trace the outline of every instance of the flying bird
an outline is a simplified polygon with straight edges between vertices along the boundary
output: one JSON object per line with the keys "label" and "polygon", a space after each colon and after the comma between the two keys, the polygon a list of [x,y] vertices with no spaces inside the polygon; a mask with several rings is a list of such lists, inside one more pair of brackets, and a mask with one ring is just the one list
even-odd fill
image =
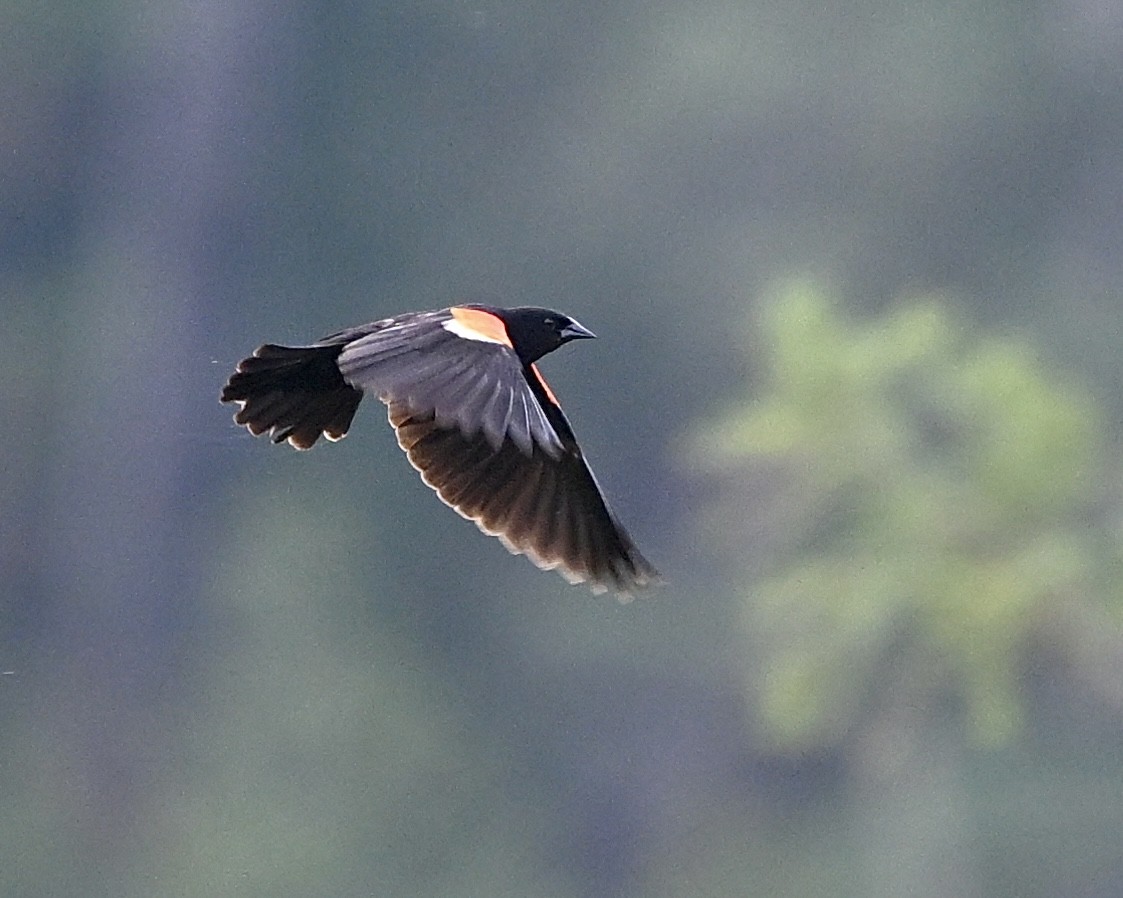
{"label": "flying bird", "polygon": [[605,499],[557,399],[535,363],[567,342],[596,336],[572,318],[552,310],[531,307],[503,308],[473,304],[432,311],[409,313],[340,331],[304,347],[265,344],[239,364],[222,391],[221,400],[241,406],[233,419],[256,436],[267,432],[273,441],[309,450],[322,435],[331,442],[344,438],[364,394],[375,396],[387,406],[389,420],[408,459],[443,501],[516,554],[526,554],[539,568],[556,569],[572,583],[585,582],[598,594],[612,588],[624,599],[658,580],[657,570],[643,557]]}

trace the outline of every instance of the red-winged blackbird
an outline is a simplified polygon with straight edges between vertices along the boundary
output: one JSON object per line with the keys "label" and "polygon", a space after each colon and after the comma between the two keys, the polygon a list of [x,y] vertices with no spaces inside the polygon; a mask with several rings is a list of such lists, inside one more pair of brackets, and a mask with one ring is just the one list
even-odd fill
{"label": "red-winged blackbird", "polygon": [[659,578],[653,566],[642,556],[609,507],[581,451],[566,416],[534,363],[543,356],[574,339],[591,338],[595,335],[568,316],[544,308],[505,309],[473,304],[428,312],[410,313],[341,331],[302,348],[266,344],[240,363],[221,393],[221,400],[241,404],[234,420],[255,435],[269,432],[273,441],[308,450],[322,435],[333,442],[345,436],[364,392],[387,404],[389,419],[411,463],[441,499],[488,534],[499,537],[512,553],[525,554],[541,568],[556,569],[571,582],[587,582],[596,593],[612,588],[624,597]]}

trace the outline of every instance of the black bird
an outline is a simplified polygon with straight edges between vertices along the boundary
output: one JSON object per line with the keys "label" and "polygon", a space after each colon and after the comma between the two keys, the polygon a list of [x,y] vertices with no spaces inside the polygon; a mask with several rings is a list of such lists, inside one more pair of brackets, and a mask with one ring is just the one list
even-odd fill
{"label": "black bird", "polygon": [[365,392],[385,403],[400,445],[424,480],[445,502],[488,534],[497,536],[512,553],[525,554],[542,569],[556,569],[571,582],[587,582],[595,593],[613,589],[623,598],[658,580],[658,573],[639,551],[608,505],[557,400],[535,364],[543,356],[571,340],[595,337],[593,333],[566,315],[548,309],[524,307],[506,309],[473,304],[426,312],[409,313],[344,330],[302,348],[265,344],[240,363],[222,391],[221,400],[241,405],[233,419],[256,435],[268,432],[275,443],[286,441],[297,449],[310,449],[322,435],[332,442],[344,438]]}

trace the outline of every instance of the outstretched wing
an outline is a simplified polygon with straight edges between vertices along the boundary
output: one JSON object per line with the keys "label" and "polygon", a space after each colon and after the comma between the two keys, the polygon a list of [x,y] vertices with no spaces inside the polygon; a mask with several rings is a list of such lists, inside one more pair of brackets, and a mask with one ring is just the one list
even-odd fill
{"label": "outstretched wing", "polygon": [[471,308],[453,308],[379,323],[373,331],[332,336],[328,341],[350,336],[336,362],[343,378],[351,387],[373,394],[386,403],[397,403],[419,414],[430,413],[438,426],[458,430],[468,438],[480,434],[494,452],[510,441],[528,456],[537,450],[557,459],[563,452],[563,442],[523,374],[522,365],[510,343],[502,321],[491,313]]}
{"label": "outstretched wing", "polygon": [[441,499],[488,534],[499,537],[510,552],[526,555],[542,569],[556,569],[572,582],[587,582],[596,593],[614,588],[623,598],[659,579],[654,567],[643,557],[607,505],[597,483],[574,441],[555,455],[534,444],[529,451],[510,439],[495,447],[482,433],[471,433],[438,420],[431,411],[417,411],[404,402],[390,402],[388,416],[411,463]]}

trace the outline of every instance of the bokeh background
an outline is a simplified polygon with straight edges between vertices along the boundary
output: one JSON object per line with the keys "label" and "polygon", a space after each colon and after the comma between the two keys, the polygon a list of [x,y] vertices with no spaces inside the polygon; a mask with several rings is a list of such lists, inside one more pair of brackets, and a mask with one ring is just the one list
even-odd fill
{"label": "bokeh background", "polygon": [[[776,0],[330,2],[64,0],[0,6],[0,403],[6,434],[0,445],[0,894],[15,896],[809,896],[1123,896],[1123,447],[1123,361],[1123,6],[1102,0],[805,3]],[[544,366],[619,513],[669,584],[625,606],[540,573],[440,505],[404,462],[378,405],[363,407],[349,440],[304,454],[248,437],[216,399],[233,364],[262,341],[299,342],[378,316],[472,300],[557,306],[601,335],[550,357]]]}

